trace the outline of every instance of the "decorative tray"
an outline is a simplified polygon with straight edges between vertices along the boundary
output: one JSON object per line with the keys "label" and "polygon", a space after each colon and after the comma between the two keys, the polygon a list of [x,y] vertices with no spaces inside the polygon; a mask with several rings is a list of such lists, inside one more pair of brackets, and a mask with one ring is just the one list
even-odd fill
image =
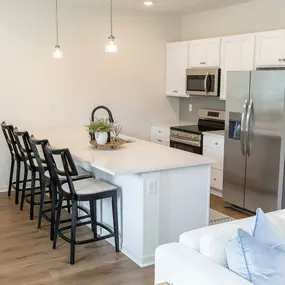
{"label": "decorative tray", "polygon": [[101,147],[105,147],[113,149],[115,149],[119,146],[121,146],[126,143],[125,142],[123,139],[113,140],[115,139],[111,138],[111,141],[105,144],[101,145],[102,144],[97,144],[96,140],[91,140],[90,143],[92,145],[96,147],[96,148]]}

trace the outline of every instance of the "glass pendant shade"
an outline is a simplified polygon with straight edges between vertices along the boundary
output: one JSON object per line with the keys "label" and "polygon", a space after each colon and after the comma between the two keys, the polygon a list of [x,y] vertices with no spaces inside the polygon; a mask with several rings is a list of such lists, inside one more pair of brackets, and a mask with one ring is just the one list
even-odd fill
{"label": "glass pendant shade", "polygon": [[106,46],[106,47],[105,51],[109,53],[117,53],[118,51],[118,49],[115,42],[115,38],[112,36],[110,36],[109,39],[109,41],[107,45]]}
{"label": "glass pendant shade", "polygon": [[55,46],[55,52],[54,50],[53,57],[56,58],[62,58],[63,56],[63,54],[61,50],[60,51],[60,46],[58,45]]}

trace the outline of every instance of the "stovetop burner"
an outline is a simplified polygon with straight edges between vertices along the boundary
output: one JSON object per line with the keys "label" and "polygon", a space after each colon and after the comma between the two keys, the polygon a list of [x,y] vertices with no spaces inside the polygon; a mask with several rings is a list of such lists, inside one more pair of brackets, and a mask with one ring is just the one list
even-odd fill
{"label": "stovetop burner", "polygon": [[194,125],[178,126],[171,127],[171,130],[176,131],[188,133],[199,134],[200,136],[203,132],[219,130],[224,130],[225,126],[225,111],[220,110],[204,109],[200,109],[198,114],[199,118],[198,125]]}
{"label": "stovetop burner", "polygon": [[171,127],[171,130],[187,132],[188,133],[202,134],[200,133],[204,132],[218,130],[223,130],[224,128],[223,126],[217,127],[210,126],[198,125],[188,125],[184,126],[181,126]]}

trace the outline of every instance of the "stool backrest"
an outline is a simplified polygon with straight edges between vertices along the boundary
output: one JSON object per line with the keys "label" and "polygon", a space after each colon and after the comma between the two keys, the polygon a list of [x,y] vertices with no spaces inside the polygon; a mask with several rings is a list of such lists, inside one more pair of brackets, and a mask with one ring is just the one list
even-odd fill
{"label": "stool backrest", "polygon": [[29,161],[31,167],[36,167],[33,152],[29,141],[30,137],[28,131],[19,131],[16,127],[14,130],[15,139],[21,156],[24,161]]}
{"label": "stool backrest", "polygon": [[40,171],[43,176],[45,171],[44,165],[47,165],[47,160],[45,156],[44,149],[45,146],[49,145],[49,141],[46,139],[40,140],[36,139],[33,135],[31,135],[29,141],[30,145],[36,160]]}
{"label": "stool backrest", "polygon": [[46,157],[48,167],[50,171],[51,178],[58,188],[58,189],[61,193],[63,191],[61,187],[62,186],[61,182],[60,177],[64,177],[66,180],[68,184],[70,192],[71,195],[75,196],[76,194],[74,186],[72,179],[72,176],[77,176],[78,172],[69,149],[53,149],[49,146],[47,144],[44,148],[44,152]]}
{"label": "stool backrest", "polygon": [[13,125],[7,125],[4,120],[4,122],[1,123],[1,127],[6,141],[10,152],[12,156],[16,156],[16,158],[20,158],[20,155],[18,150],[17,147],[14,135],[14,129]]}

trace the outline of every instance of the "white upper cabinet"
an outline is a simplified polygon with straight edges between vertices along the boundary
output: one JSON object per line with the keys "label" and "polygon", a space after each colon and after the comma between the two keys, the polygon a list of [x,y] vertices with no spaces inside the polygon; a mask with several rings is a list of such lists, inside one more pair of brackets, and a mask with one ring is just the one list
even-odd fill
{"label": "white upper cabinet", "polygon": [[196,40],[190,42],[189,47],[189,64],[190,68],[214,67],[219,67],[220,65],[220,51],[221,39],[219,38],[214,38],[210,39]]}
{"label": "white upper cabinet", "polygon": [[188,56],[189,42],[176,42],[174,43],[168,43],[166,46],[166,95],[170,96],[187,97],[186,92],[186,71],[188,67]]}
{"label": "white upper cabinet", "polygon": [[278,31],[266,32],[256,34],[256,67],[279,66],[285,66],[285,30],[280,30]]}
{"label": "white upper cabinet", "polygon": [[221,82],[220,99],[225,100],[226,96],[227,72],[230,71],[249,71],[254,69],[255,45],[255,34],[248,34],[246,35],[242,35],[225,37],[222,39],[221,50]]}

